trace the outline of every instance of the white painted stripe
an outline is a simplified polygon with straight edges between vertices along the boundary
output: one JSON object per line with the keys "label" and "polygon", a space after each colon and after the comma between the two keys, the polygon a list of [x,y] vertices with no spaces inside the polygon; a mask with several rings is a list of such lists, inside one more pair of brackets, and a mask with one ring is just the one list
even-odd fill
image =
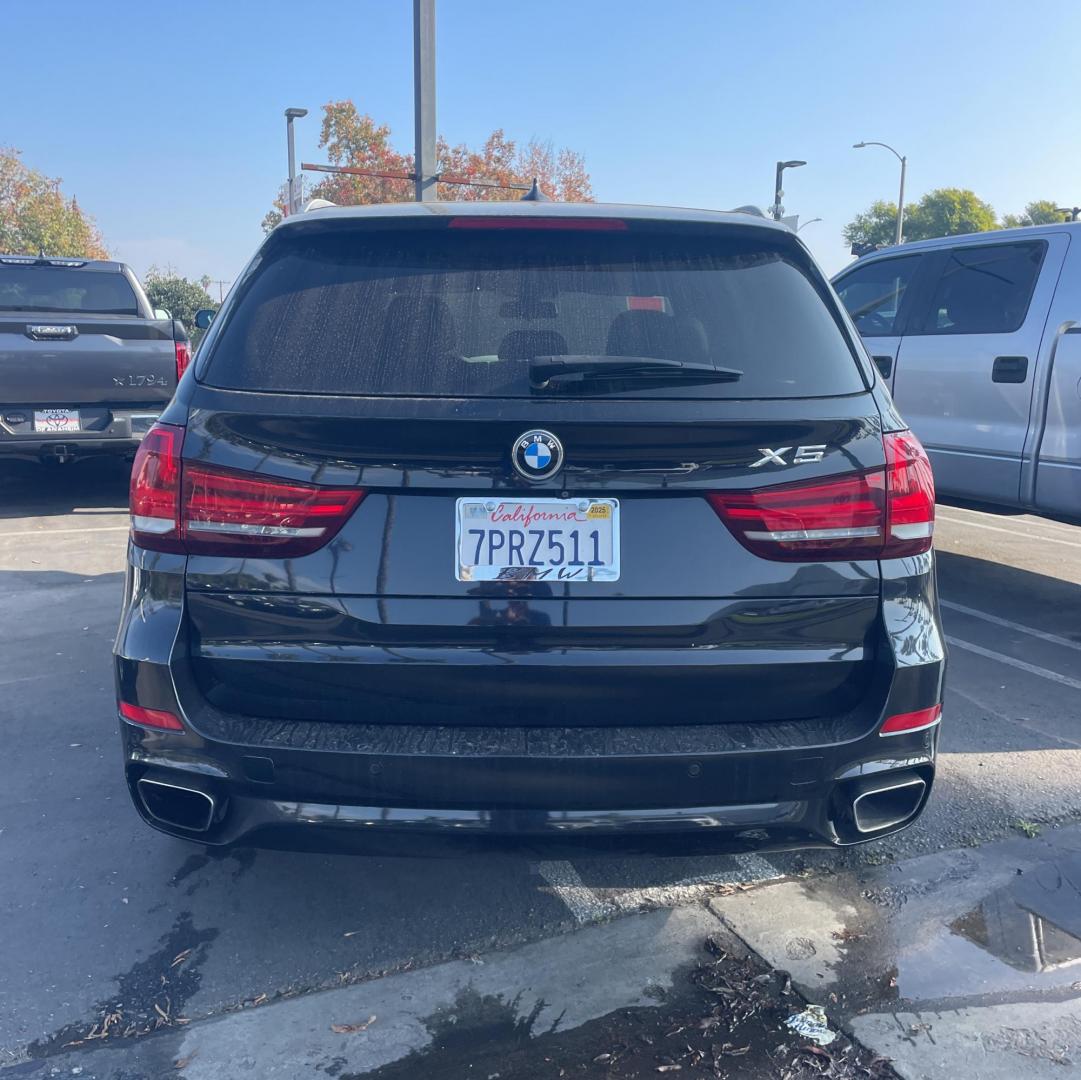
{"label": "white painted stripe", "polygon": [[974,644],[948,635],[947,640],[950,644],[962,649],[1018,669],[1074,689],[1081,690],[1081,680],[1072,678],[1059,673]]}
{"label": "white painted stripe", "polygon": [[1060,646],[1081,652],[1081,643],[1064,638],[1053,634],[1020,624],[996,615],[974,609],[958,603],[941,599],[940,602],[942,607],[1004,627],[1048,642]]}
{"label": "white painted stripe", "polygon": [[1005,518],[1030,528],[1046,528],[1053,531],[1058,530],[1076,536],[1081,534],[1081,529],[1078,525],[1023,513],[1021,515],[1003,514],[977,510],[966,507],[949,505],[940,507],[953,513],[969,514],[987,521],[1001,521]]}
{"label": "white painted stripe", "polygon": [[629,913],[656,906],[676,906],[701,902],[713,894],[717,886],[728,884],[758,884],[779,879],[784,876],[764,858],[751,854],[728,855],[727,860],[735,864],[729,869],[716,869],[688,876],[670,884],[663,884],[619,891],[613,898],[621,913]]}
{"label": "white painted stripe", "polygon": [[698,902],[708,897],[716,886],[726,884],[756,884],[779,879],[784,876],[765,858],[752,854],[738,854],[724,857],[735,865],[730,868],[718,868],[685,877],[670,883],[661,883],[650,886],[614,890],[611,900],[597,896],[582,880],[571,863],[566,861],[539,862],[531,868],[546,880],[578,922],[584,924],[657,906],[670,907]]}
{"label": "white painted stripe", "polygon": [[937,519],[952,524],[968,527],[973,527],[1005,534],[1017,539],[1035,540],[1041,543],[1052,543],[1074,548],[1081,549],[1081,542],[1012,529],[989,525],[981,522],[948,517],[939,513]]}
{"label": "white painted stripe", "polygon": [[608,917],[614,912],[612,906],[600,898],[584,883],[571,863],[562,861],[545,861],[535,864],[534,870],[548,882],[554,892],[567,907],[578,922],[582,924],[595,922]]}
{"label": "white painted stripe", "polygon": [[11,538],[32,536],[39,537],[46,537],[59,535],[93,533],[122,531],[127,532],[130,525],[126,525],[87,528],[55,529],[45,529],[10,532],[0,532],[0,540]]}

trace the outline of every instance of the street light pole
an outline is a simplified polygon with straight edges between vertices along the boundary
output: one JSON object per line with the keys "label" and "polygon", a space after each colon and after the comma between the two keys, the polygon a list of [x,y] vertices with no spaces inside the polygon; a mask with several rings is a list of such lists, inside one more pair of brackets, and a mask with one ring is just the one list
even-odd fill
{"label": "street light pole", "polygon": [[890,151],[900,161],[900,187],[898,205],[898,211],[896,219],[894,245],[900,245],[903,241],[904,198],[907,161],[907,157],[902,155],[891,146],[882,142],[872,141],[862,141],[853,145],[853,148],[863,148],[869,146],[880,146]]}
{"label": "street light pole", "polygon": [[414,185],[416,202],[435,201],[437,197],[435,67],[435,0],[414,0],[414,70],[415,144]]}
{"label": "street light pole", "polygon": [[301,108],[286,108],[285,113],[287,125],[288,171],[287,215],[292,215],[298,211],[299,200],[296,189],[297,185],[295,162],[295,147],[293,121],[308,115],[308,110]]}
{"label": "street light pole", "polygon": [[783,210],[782,202],[783,192],[782,185],[783,173],[786,169],[804,166],[808,162],[800,160],[790,160],[776,162],[775,183],[775,190],[773,210],[773,218],[777,221],[782,220]]}

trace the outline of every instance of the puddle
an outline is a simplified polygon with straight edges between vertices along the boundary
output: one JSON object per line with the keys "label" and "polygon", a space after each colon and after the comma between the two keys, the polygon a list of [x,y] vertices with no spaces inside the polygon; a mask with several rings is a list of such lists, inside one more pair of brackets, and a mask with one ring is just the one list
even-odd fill
{"label": "puddle", "polygon": [[333,1058],[318,1068],[337,1080],[454,1080],[470,1077],[506,1080],[553,1080],[558,1077],[589,1076],[628,1080],[672,1072],[690,1077],[721,1076],[734,1080],[759,1080],[767,1076],[798,1078],[828,1075],[838,1080],[897,1079],[888,1062],[835,1033],[827,1051],[811,1045],[808,1037],[787,1025],[791,1014],[799,1015],[805,1004],[780,973],[771,973],[756,957],[732,958],[711,939],[704,961],[673,973],[673,985],[660,1005],[623,1008],[565,1031],[544,1000],[524,1001],[522,996],[484,995],[469,987],[459,993],[453,1005],[442,1007],[424,1021],[432,1043],[397,1061],[366,1073],[347,1072],[342,1058]]}
{"label": "puddle", "polygon": [[1018,873],[1008,885],[998,889],[941,927],[927,939],[901,951],[898,960],[898,991],[903,998],[922,1000],[1070,987],[1081,979],[1081,855],[1042,862],[1028,872]]}
{"label": "puddle", "polygon": [[[1081,854],[1068,852],[1034,864],[1008,856],[965,867],[965,872],[917,881],[890,881],[885,873],[860,880],[862,901],[855,902],[861,914],[844,933],[843,958],[836,970],[838,990],[848,1011],[949,1008],[1016,998],[1020,994],[1055,992],[1074,995],[1081,991]],[[999,886],[979,896],[980,881]],[[840,891],[851,898],[851,886]]]}
{"label": "puddle", "polygon": [[200,969],[207,955],[207,947],[218,935],[217,929],[197,929],[189,912],[182,912],[176,919],[171,930],[162,936],[154,952],[116,976],[116,992],[96,1004],[87,1019],[67,1025],[46,1038],[31,1043],[26,1050],[29,1059],[47,1058],[73,1048],[96,1049],[125,1042],[188,1022],[183,1016],[183,1007],[199,988],[202,978]]}

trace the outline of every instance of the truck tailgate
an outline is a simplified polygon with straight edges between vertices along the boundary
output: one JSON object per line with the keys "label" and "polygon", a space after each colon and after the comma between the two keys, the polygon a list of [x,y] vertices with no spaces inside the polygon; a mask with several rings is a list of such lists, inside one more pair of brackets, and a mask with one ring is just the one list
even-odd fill
{"label": "truck tailgate", "polygon": [[0,404],[60,406],[107,403],[122,404],[167,403],[176,387],[176,358],[172,321],[109,317],[66,317],[62,314],[14,313],[0,318]]}

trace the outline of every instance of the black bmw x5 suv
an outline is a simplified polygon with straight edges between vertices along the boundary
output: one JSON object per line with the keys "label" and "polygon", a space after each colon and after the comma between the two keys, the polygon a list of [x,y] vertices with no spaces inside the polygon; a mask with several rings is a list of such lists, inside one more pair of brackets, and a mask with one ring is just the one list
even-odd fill
{"label": "black bmw x5 suv", "polygon": [[207,844],[307,845],[430,834],[643,839],[666,846],[693,834],[722,849],[856,843],[902,829],[920,813],[932,786],[945,663],[931,547],[935,496],[927,457],[898,414],[830,287],[794,233],[751,215],[619,206],[514,204],[407,204],[317,211],[289,219],[267,238],[214,321],[174,399],[142,443],[132,475],[130,564],[114,662],[126,777],[138,812],[155,828]]}

